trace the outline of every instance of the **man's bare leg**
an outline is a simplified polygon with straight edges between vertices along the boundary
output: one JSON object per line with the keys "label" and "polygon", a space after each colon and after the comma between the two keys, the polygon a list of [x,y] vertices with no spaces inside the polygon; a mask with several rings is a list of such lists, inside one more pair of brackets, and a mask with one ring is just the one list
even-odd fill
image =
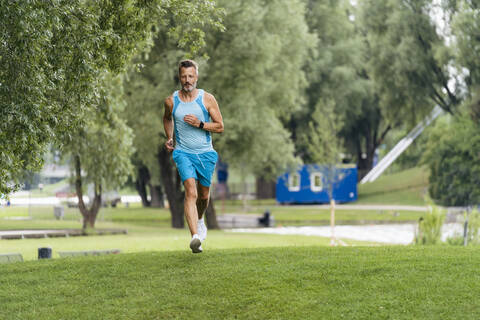
{"label": "man's bare leg", "polygon": [[203,241],[205,240],[207,236],[207,228],[206,226],[203,218],[207,208],[209,200],[209,187],[206,187],[198,183],[197,191],[198,197],[196,204],[198,216],[197,232],[202,242]]}
{"label": "man's bare leg", "polygon": [[196,204],[198,196],[197,191],[196,182],[194,178],[189,178],[184,181],[185,194],[184,207],[184,212],[191,235],[197,234],[197,229],[198,217],[197,206]]}
{"label": "man's bare leg", "polygon": [[197,210],[198,214],[198,219],[202,219],[204,214],[205,213],[208,206],[209,200],[209,193],[210,187],[206,187],[198,183],[198,186],[197,191],[198,197],[196,203]]}

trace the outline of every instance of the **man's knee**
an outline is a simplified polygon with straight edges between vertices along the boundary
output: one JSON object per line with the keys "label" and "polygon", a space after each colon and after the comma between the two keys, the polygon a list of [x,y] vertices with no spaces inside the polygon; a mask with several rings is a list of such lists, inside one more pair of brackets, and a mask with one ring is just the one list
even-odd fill
{"label": "man's knee", "polygon": [[191,191],[185,190],[186,191],[185,194],[185,198],[189,200],[194,200],[196,201],[198,197],[197,192],[196,190],[189,190]]}
{"label": "man's knee", "polygon": [[198,196],[197,190],[195,184],[195,182],[194,179],[192,184],[191,181],[186,181],[185,185],[184,183],[185,191],[185,198],[188,200],[197,200]]}

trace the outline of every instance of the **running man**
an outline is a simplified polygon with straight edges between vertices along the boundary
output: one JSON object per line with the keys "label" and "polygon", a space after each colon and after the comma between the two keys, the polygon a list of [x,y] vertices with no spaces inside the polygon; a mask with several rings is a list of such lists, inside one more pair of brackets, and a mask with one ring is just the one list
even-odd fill
{"label": "running man", "polygon": [[173,158],[185,188],[184,212],[191,235],[190,247],[193,253],[202,253],[201,242],[206,239],[207,229],[203,217],[208,205],[210,188],[212,175],[214,171],[218,156],[212,145],[211,132],[221,133],[224,129],[222,116],[214,96],[201,89],[196,88],[198,77],[198,65],[192,60],[185,60],[180,62],[178,71],[181,85],[181,90],[176,91],[165,100],[165,110],[163,119],[164,127],[167,138],[165,145],[168,151],[173,151]]}

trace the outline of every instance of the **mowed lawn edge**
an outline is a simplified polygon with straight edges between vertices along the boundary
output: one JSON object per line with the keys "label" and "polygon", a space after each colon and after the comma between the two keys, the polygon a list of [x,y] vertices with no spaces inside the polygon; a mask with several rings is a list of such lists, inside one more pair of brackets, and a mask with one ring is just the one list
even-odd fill
{"label": "mowed lawn edge", "polygon": [[212,250],[196,255],[183,251],[141,253],[28,262],[0,266],[0,283],[1,319],[247,319],[478,319],[480,315],[480,294],[479,279],[480,252],[474,248],[394,246],[390,247],[346,247],[340,248],[308,247]]}

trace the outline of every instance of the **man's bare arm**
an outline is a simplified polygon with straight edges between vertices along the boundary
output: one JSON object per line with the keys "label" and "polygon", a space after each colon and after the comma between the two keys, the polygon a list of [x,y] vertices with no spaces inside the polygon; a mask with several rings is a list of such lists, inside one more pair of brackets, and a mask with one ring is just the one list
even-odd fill
{"label": "man's bare arm", "polygon": [[[205,106],[210,115],[212,122],[204,122],[203,130],[209,131],[211,132],[220,133],[224,131],[223,119],[217,102],[213,95],[209,94],[210,93],[205,93],[204,100]],[[187,115],[184,117],[184,121],[195,127],[199,127],[201,121],[193,115]]]}
{"label": "man's bare arm", "polygon": [[164,114],[163,119],[164,129],[167,139],[165,145],[168,151],[172,151],[174,149],[173,142],[173,131],[174,127],[172,113],[173,106],[173,102],[172,95],[165,100],[164,105]]}

